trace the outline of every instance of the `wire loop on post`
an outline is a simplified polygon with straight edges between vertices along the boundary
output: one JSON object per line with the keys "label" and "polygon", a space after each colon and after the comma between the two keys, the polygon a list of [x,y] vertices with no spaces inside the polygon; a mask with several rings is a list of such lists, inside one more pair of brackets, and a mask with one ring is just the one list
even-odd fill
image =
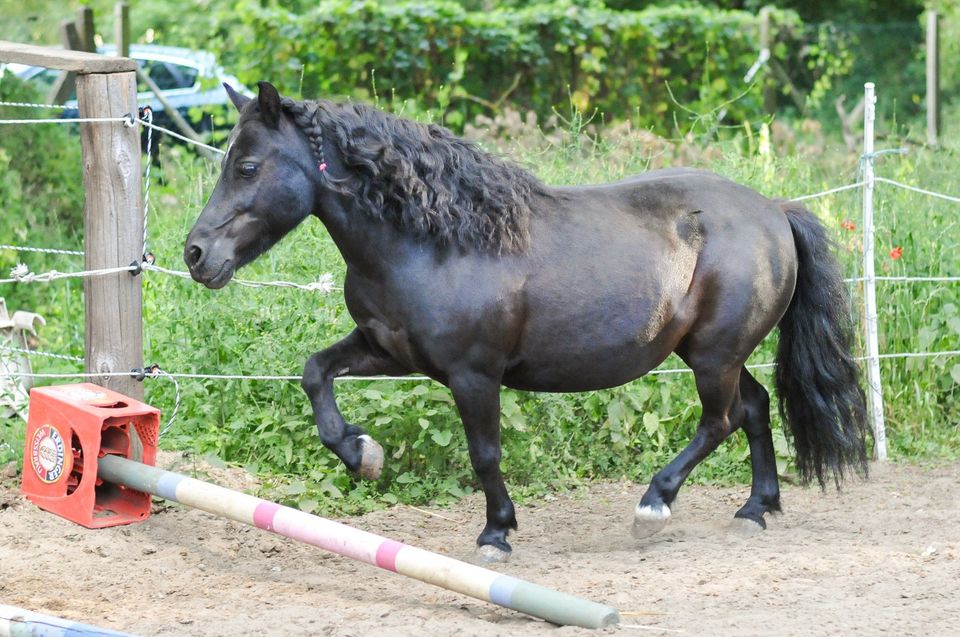
{"label": "wire loop on post", "polygon": [[175,377],[161,369],[159,365],[154,364],[149,366],[141,368],[135,368],[130,371],[130,376],[139,382],[143,382],[147,378],[164,378],[168,379],[173,383],[175,392],[174,409],[159,433],[159,437],[162,437],[172,426],[178,414],[181,402],[181,393],[179,383]]}
{"label": "wire loop on post", "polygon": [[151,184],[150,179],[151,168],[153,161],[152,151],[153,141],[153,130],[151,126],[153,119],[153,112],[151,106],[144,106],[139,109],[139,119],[148,126],[147,131],[146,156],[147,158],[144,177],[143,222],[142,248],[141,253],[147,255],[147,236],[148,216]]}

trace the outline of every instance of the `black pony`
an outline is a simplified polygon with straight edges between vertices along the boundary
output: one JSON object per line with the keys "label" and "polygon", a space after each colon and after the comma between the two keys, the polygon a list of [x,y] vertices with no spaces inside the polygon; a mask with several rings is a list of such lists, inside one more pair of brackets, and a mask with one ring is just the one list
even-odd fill
{"label": "black pony", "polygon": [[441,127],[408,121],[360,104],[285,100],[270,83],[260,82],[258,99],[247,99],[228,89],[241,117],[231,136],[217,186],[187,239],[184,258],[194,279],[210,288],[224,287],[237,269],[255,259],[311,214],[323,222],[346,261],[345,301],[358,327],[342,340],[309,357],[301,385],[311,400],[321,440],[351,469],[372,480],[379,476],[384,458],[380,446],[359,426],[345,422],[335,403],[332,380],[341,375],[425,374],[450,388],[463,421],[471,460],[486,497],[486,525],[477,541],[487,560],[508,556],[507,533],[518,524],[500,471],[499,386],[535,391],[574,392],[617,386],[642,376],[675,351],[693,370],[703,410],[695,438],[675,459],[655,475],[634,513],[634,532],[639,538],[660,530],[669,519],[671,505],[689,472],[731,433],[742,428],[749,439],[753,477],[751,495],[735,516],[765,527],[764,514],[781,509],[766,389],[743,367],[749,355],[775,326],[781,327],[776,376],[781,414],[791,431],[801,477],[840,483],[846,466],[866,472],[864,397],[853,357],[847,298],[822,225],[799,205],[773,200],[707,171],[682,169],[659,170],[607,185],[550,187],[519,167],[484,152]]}

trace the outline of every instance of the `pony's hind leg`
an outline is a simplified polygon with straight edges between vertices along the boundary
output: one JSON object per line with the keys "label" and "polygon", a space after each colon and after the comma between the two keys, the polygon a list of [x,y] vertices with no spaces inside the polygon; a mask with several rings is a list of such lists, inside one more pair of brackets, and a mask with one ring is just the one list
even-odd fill
{"label": "pony's hind leg", "polygon": [[694,367],[697,389],[703,408],[698,428],[693,439],[681,453],[655,475],[635,511],[632,532],[637,539],[647,537],[661,530],[669,521],[671,514],[670,508],[681,486],[692,470],[735,429],[743,414],[739,391],[740,365],[725,367],[718,370]]}
{"label": "pony's hind leg", "polygon": [[347,337],[310,357],[305,366],[301,384],[313,407],[315,422],[323,444],[334,452],[350,470],[367,479],[378,479],[383,463],[383,449],[363,429],[344,420],[336,404],[333,392],[333,381],[338,376],[350,373],[360,375],[384,375],[405,374],[410,372],[394,360],[372,348],[360,331],[355,329]]}
{"label": "pony's hind leg", "polygon": [[761,529],[767,528],[763,517],[767,512],[780,512],[780,496],[775,454],[770,426],[770,402],[769,395],[765,388],[744,368],[740,375],[740,393],[743,415],[740,424],[747,436],[750,450],[752,477],[751,493],[746,503],[735,515],[737,519],[748,521],[745,529],[750,531],[750,526]]}

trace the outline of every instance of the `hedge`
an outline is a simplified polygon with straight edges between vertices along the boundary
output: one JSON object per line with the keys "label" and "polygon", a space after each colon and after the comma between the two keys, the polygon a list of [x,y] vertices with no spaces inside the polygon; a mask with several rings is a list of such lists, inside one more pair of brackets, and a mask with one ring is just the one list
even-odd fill
{"label": "hedge", "polygon": [[[633,118],[636,123],[665,133],[674,130],[674,118],[707,112],[742,94],[747,88],[742,78],[758,56],[758,22],[752,13],[694,6],[654,7],[639,11],[614,11],[597,6],[583,7],[564,1],[482,12],[468,11],[455,2],[440,0],[385,3],[368,0],[327,0],[298,15],[274,3],[263,6],[258,0],[240,0],[229,9],[211,16],[207,39],[222,39],[223,63],[250,86],[260,79],[272,80],[284,93],[306,97],[413,98],[419,105],[443,113],[446,123],[455,127],[480,113],[488,114],[506,102],[545,117],[554,109],[570,114],[572,105],[585,114],[600,113],[607,119]],[[727,107],[733,119],[755,117],[762,107],[760,91],[755,88]],[[781,35],[800,23],[793,12],[776,12]],[[782,57],[787,51],[782,42],[773,54]]]}

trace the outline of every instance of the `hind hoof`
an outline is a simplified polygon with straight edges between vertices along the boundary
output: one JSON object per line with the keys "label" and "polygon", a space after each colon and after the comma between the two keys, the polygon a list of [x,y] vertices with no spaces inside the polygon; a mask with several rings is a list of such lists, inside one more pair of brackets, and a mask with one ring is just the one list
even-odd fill
{"label": "hind hoof", "polygon": [[504,563],[508,561],[513,553],[503,550],[492,545],[482,545],[477,548],[476,553],[476,557],[479,563],[489,564],[498,563]]}
{"label": "hind hoof", "polygon": [[734,517],[728,528],[731,534],[743,537],[749,537],[757,535],[761,533],[765,530],[765,525],[760,523],[752,519],[744,517]]}
{"label": "hind hoof", "polygon": [[369,480],[378,480],[382,471],[384,460],[384,453],[382,447],[368,435],[364,434],[357,437],[361,444],[361,461],[359,471],[359,475],[363,478]]}
{"label": "hind hoof", "polygon": [[665,504],[658,507],[653,507],[645,505],[637,505],[634,515],[634,520],[631,531],[634,538],[639,539],[643,539],[651,536],[662,530],[669,522],[671,515],[671,509]]}

